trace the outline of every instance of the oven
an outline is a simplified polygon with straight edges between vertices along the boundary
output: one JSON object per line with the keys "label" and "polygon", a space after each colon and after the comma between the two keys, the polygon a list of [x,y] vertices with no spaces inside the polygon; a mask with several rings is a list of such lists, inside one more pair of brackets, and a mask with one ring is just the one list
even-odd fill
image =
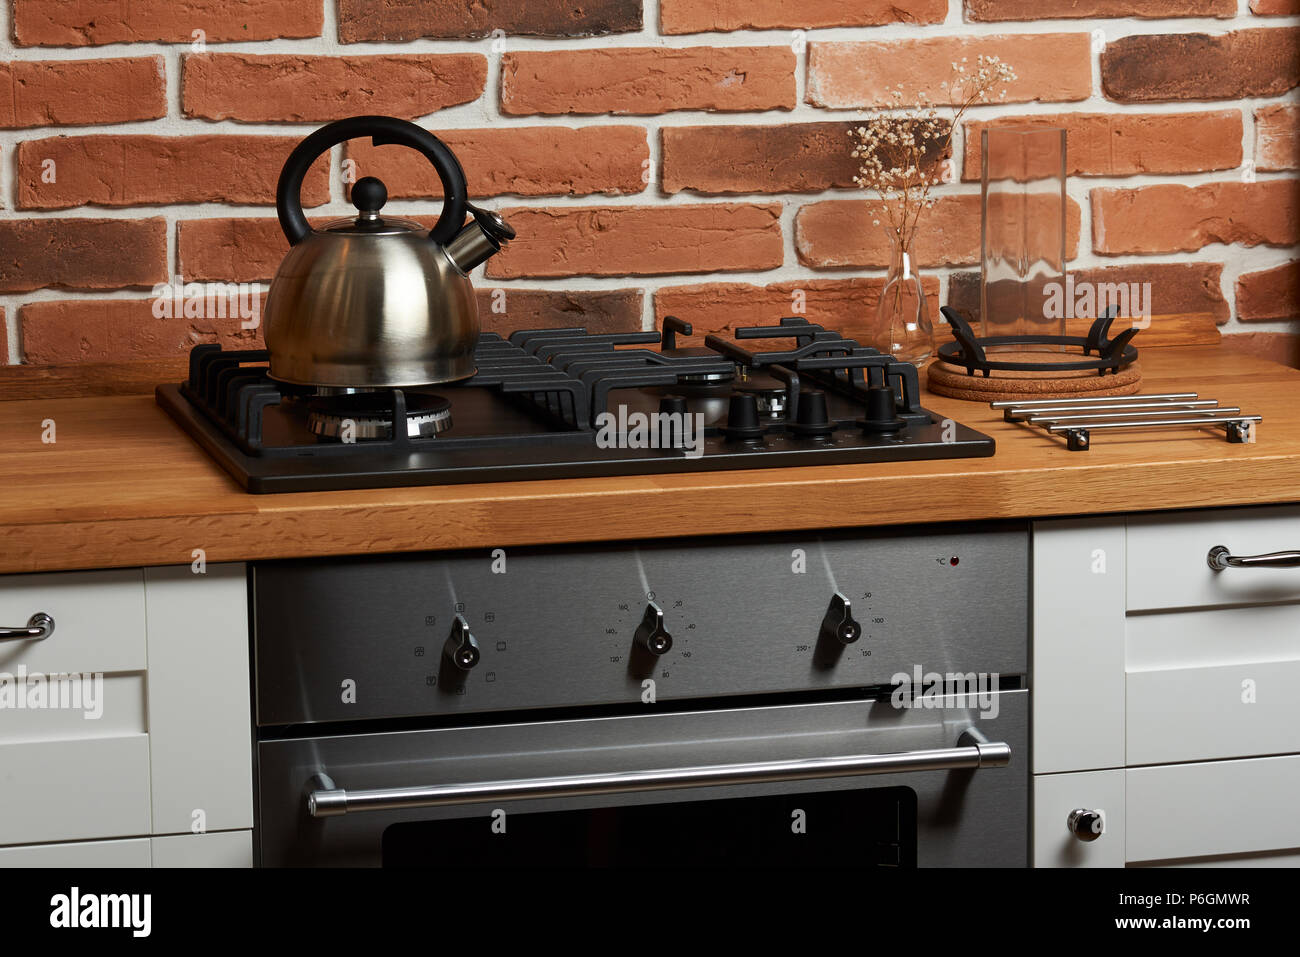
{"label": "oven", "polygon": [[1022,524],[913,530],[782,534],[405,556],[258,563],[254,570],[259,858],[263,866],[375,866],[394,867],[1025,866],[1028,862],[1028,531]]}

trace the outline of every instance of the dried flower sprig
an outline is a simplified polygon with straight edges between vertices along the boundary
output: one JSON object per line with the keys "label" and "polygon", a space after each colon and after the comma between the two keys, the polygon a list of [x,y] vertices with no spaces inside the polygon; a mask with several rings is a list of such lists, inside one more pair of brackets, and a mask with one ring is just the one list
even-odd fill
{"label": "dried flower sprig", "polygon": [[[990,102],[994,91],[999,90],[998,99],[1006,98],[1006,85],[1019,78],[999,56],[979,54],[973,69],[967,68],[967,57],[952,63],[952,76],[940,84],[947,105],[953,110],[951,118],[944,119],[925,91],[917,93],[918,106],[910,110],[876,110],[862,124],[848,131],[853,143],[851,156],[860,160],[859,172],[854,178],[855,185],[875,192],[880,204],[871,210],[875,226],[884,223],[897,238],[902,250],[910,249],[922,212],[936,204],[930,188],[943,179],[938,169],[941,160],[950,150],[953,133],[967,109],[977,103]],[[901,83],[889,91],[893,99],[900,102],[905,92]]]}

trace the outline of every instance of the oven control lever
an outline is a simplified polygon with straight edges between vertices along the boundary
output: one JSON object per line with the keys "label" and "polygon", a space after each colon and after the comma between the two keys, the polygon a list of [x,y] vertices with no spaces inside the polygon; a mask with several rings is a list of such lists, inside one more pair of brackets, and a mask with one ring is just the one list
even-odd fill
{"label": "oven control lever", "polygon": [[323,769],[306,783],[306,811],[311,817],[320,818],[366,811],[386,811],[466,805],[500,801],[592,796],[752,784],[835,779],[864,775],[1007,767],[1013,754],[1007,742],[991,741],[972,726],[959,736],[956,747],[917,751],[820,756],[748,763],[653,769],[638,769],[550,777],[353,790],[338,787]]}
{"label": "oven control lever", "polygon": [[1239,568],[1265,567],[1272,568],[1287,568],[1300,567],[1300,551],[1287,551],[1251,556],[1234,556],[1227,547],[1219,544],[1211,548],[1207,556],[1207,564],[1215,571],[1222,571],[1230,567]]}
{"label": "oven control lever", "polygon": [[858,622],[852,617],[850,600],[839,592],[835,592],[821,625],[821,631],[824,636],[845,645],[854,643],[861,637],[862,629]]}
{"label": "oven control lever", "polygon": [[663,611],[655,602],[651,601],[647,604],[642,620],[635,633],[635,644],[655,656],[663,656],[673,647],[673,638],[665,628]]}
{"label": "oven control lever", "polygon": [[478,643],[470,631],[469,626],[463,615],[456,614],[451,632],[444,644],[443,653],[453,666],[463,671],[468,671],[479,663],[481,655]]}
{"label": "oven control lever", "polygon": [[1104,813],[1100,810],[1080,809],[1073,809],[1067,817],[1067,828],[1079,841],[1090,842],[1094,841],[1104,833],[1105,827]]}

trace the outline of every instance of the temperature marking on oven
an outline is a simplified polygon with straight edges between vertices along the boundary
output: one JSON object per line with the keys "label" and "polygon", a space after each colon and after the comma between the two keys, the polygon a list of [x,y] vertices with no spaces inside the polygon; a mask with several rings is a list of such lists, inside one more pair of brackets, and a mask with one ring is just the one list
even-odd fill
{"label": "temperature marking on oven", "polygon": [[[697,624],[686,617],[689,611],[684,600],[678,599],[651,600],[649,604],[641,602],[618,602],[616,624],[605,628],[605,637],[611,641],[609,664],[626,664],[630,677],[644,677],[652,673],[659,678],[671,678],[674,669],[690,661],[693,656],[691,638],[697,630]],[[661,615],[664,637],[654,637],[653,645],[668,645],[663,651],[649,649],[640,645],[643,640],[650,641],[652,628],[647,630],[646,617],[649,613],[652,626],[656,614]],[[654,590],[646,590],[646,596],[657,595]]]}

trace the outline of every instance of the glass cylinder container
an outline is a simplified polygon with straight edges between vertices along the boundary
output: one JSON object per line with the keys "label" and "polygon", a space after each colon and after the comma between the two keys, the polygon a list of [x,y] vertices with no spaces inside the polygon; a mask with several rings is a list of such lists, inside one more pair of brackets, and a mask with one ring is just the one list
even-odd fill
{"label": "glass cylinder container", "polygon": [[[981,182],[981,336],[1065,335],[1065,311],[1059,308],[1064,289],[1066,262],[1066,134],[1064,128],[986,127],[981,132],[982,177]],[[1026,346],[1005,346],[1000,349],[1024,351]],[[1041,346],[1029,348],[1056,349],[1061,347]]]}

